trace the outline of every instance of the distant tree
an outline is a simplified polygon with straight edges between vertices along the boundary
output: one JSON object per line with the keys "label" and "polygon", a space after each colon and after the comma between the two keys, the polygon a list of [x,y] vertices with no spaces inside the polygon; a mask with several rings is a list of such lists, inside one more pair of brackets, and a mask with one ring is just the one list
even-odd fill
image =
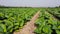
{"label": "distant tree", "polygon": [[1,5],[0,5],[0,7],[6,7]]}
{"label": "distant tree", "polygon": [[60,6],[59,5],[59,7],[60,7]]}

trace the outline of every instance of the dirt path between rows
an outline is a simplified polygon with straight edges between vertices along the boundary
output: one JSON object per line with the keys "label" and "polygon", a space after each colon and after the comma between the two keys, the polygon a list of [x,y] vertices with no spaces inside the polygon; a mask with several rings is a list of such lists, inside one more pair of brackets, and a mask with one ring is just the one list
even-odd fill
{"label": "dirt path between rows", "polygon": [[36,19],[39,17],[39,12],[41,11],[38,11],[32,18],[28,23],[27,21],[27,23],[22,29],[21,28],[19,32],[15,32],[12,34],[35,34],[33,33],[36,27],[34,24]]}

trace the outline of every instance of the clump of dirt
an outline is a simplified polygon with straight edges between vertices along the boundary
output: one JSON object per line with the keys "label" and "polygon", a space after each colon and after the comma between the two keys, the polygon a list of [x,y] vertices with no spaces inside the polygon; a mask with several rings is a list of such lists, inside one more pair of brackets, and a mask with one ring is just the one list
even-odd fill
{"label": "clump of dirt", "polygon": [[36,19],[39,17],[39,12],[41,11],[38,11],[32,18],[28,23],[27,21],[27,23],[22,29],[21,28],[19,32],[15,32],[12,34],[34,34],[34,31],[36,27],[34,24]]}

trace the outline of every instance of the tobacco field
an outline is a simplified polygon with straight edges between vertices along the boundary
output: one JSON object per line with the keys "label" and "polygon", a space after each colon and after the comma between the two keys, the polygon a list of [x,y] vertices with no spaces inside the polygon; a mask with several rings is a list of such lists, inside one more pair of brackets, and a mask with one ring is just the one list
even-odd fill
{"label": "tobacco field", "polygon": [[3,8],[1,6],[0,11],[0,34],[13,34],[14,31],[18,31],[18,30],[23,28],[23,27],[26,23],[26,22],[30,21],[30,20],[34,14],[38,11],[40,11],[39,18],[36,20],[35,25],[37,27],[34,31],[35,34],[60,34],[60,7],[56,8],[35,8],[27,7],[29,8],[26,7],[22,8],[24,7],[17,8],[19,7],[12,8],[14,7],[5,8],[7,7]]}

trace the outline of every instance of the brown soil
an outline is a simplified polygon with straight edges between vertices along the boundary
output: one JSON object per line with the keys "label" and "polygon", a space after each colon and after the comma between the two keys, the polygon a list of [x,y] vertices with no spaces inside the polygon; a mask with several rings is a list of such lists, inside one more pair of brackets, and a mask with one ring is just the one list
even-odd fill
{"label": "brown soil", "polygon": [[22,29],[21,28],[19,32],[14,32],[13,34],[34,34],[33,31],[34,33],[34,29],[37,27],[34,25],[36,19],[39,17],[39,12],[41,11],[38,11],[32,18],[28,23],[27,21],[27,23]]}

